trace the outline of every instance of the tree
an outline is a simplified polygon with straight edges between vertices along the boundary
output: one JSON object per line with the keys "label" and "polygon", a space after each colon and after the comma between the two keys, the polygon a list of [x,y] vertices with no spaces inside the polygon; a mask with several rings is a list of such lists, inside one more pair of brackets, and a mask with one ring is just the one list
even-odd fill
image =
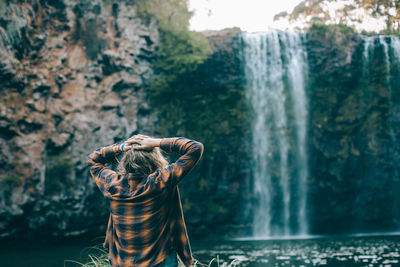
{"label": "tree", "polygon": [[375,26],[374,31],[391,34],[400,33],[400,1],[396,0],[355,0],[351,1],[343,0],[304,0],[294,8],[292,12],[289,14],[283,12],[275,16],[274,20],[286,19],[293,23],[298,22],[307,27],[314,23],[335,24],[345,24],[352,27],[356,30],[360,31],[365,30],[369,31],[368,26]]}
{"label": "tree", "polygon": [[370,12],[372,16],[377,17],[386,17],[386,23],[387,27],[386,30],[390,33],[400,33],[400,1],[396,0],[358,0],[359,6]]}

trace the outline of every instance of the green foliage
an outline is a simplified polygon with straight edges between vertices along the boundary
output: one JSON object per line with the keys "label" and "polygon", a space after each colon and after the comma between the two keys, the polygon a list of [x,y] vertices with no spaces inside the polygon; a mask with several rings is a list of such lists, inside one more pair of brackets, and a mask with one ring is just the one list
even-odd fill
{"label": "green foliage", "polygon": [[187,6],[187,1],[183,0],[136,0],[138,15],[149,23],[151,18],[155,18],[158,22],[158,26],[160,29],[173,28],[177,30],[187,30],[189,25],[189,20],[192,15],[192,12],[189,12]]}
{"label": "green foliage", "polygon": [[195,70],[199,63],[200,65],[209,53],[207,40],[199,33],[191,31],[186,31],[180,32],[175,29],[167,28],[162,30],[162,44],[159,53],[159,60],[157,65],[160,71],[177,74],[181,74]]}
{"label": "green foliage", "polygon": [[45,189],[46,193],[52,194],[56,194],[67,188],[71,187],[73,185],[73,181],[71,177],[74,167],[73,163],[71,161],[58,156],[54,156],[49,158],[45,174]]}
{"label": "green foliage", "polygon": [[192,15],[187,8],[187,2],[183,0],[140,0],[138,3],[138,15],[147,20],[153,17],[157,20],[160,36],[160,43],[157,58],[155,64],[156,78],[151,82],[150,87],[153,96],[158,96],[163,97],[163,94],[175,93],[179,93],[183,88],[175,86],[182,75],[195,70],[199,64],[203,63],[211,51],[208,45],[206,38],[200,33],[189,30],[189,20]]}
{"label": "green foliage", "polygon": [[[156,0],[147,1],[141,0],[139,4],[138,13],[143,18],[155,17],[158,23],[161,40],[157,59],[155,63],[156,76],[149,84],[149,98],[153,106],[157,106],[160,115],[160,119],[155,130],[156,134],[168,136],[175,135],[186,135],[204,142],[205,146],[214,151],[223,151],[228,152],[227,143],[236,139],[245,132],[246,125],[246,100],[236,52],[219,51],[211,56],[210,44],[203,34],[188,30],[188,21],[192,14],[187,9],[186,1],[180,0],[170,0],[166,1]],[[217,75],[224,75],[223,79]]]}
{"label": "green foliage", "polygon": [[16,187],[21,186],[23,181],[21,177],[14,175],[9,175],[0,180],[1,187],[2,186],[6,186],[7,185],[12,187]]}
{"label": "green foliage", "polygon": [[[214,194],[218,183],[217,179],[221,179],[221,174],[234,180],[242,178],[238,171],[246,160],[246,138],[249,133],[249,110],[245,93],[243,70],[239,56],[241,49],[238,29],[226,29],[223,38],[207,39],[203,33],[188,31],[188,21],[191,15],[187,10],[186,1],[178,0],[169,0],[165,1],[155,0],[146,1],[142,0],[139,4],[138,13],[142,18],[149,20],[155,17],[158,23],[160,38],[157,57],[154,63],[156,76],[148,84],[148,93],[149,101],[157,112],[158,120],[150,133],[159,136],[185,136],[202,142],[206,149],[196,171],[191,173],[195,176],[199,175],[204,178],[199,191],[199,183],[186,182],[196,177],[188,177],[183,183],[184,188],[182,198],[185,212],[194,218],[198,216],[206,217],[207,222],[218,220],[222,221],[229,216],[229,201],[218,201],[199,207],[198,202],[205,195]],[[223,190],[229,190],[229,186],[225,186]],[[225,192],[220,190],[220,195]]]}
{"label": "green foliage", "polygon": [[[233,177],[239,173],[228,167],[235,161],[236,166],[241,166],[241,161],[245,161],[245,157],[241,157],[246,146],[243,140],[248,132],[248,109],[240,60],[238,56],[240,53],[235,46],[238,42],[237,38],[239,31],[234,29],[228,30],[224,40],[208,40],[203,33],[188,31],[188,21],[191,15],[187,10],[186,1],[178,0],[171,0],[165,1],[157,0],[143,1],[139,2],[139,15],[146,19],[156,18],[158,23],[160,38],[157,57],[154,63],[156,76],[148,84],[148,93],[149,101],[157,112],[158,120],[151,133],[158,136],[185,136],[202,142],[205,147],[205,152],[197,167],[198,171],[192,174],[202,176],[209,180],[208,186],[203,181],[201,193],[198,189],[197,183],[186,183],[189,177],[182,183],[185,188],[182,192],[189,192],[182,196],[185,212],[194,217],[201,216],[200,210],[207,214],[207,221],[214,221],[215,217],[222,221],[228,216],[228,205],[224,203],[206,205],[201,208],[193,204],[198,202],[203,196],[214,192],[216,184],[216,178],[212,173],[223,173],[228,176]],[[216,47],[211,51],[210,46]],[[243,144],[239,148],[236,144]],[[214,170],[210,174],[207,170]]]}

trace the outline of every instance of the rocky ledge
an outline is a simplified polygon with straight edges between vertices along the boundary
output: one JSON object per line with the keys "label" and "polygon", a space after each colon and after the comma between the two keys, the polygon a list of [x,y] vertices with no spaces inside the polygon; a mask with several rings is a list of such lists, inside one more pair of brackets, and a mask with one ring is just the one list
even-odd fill
{"label": "rocky ledge", "polygon": [[95,1],[58,0],[54,1],[1,1],[0,6],[0,161],[0,237],[13,236],[24,236],[32,232],[57,236],[77,235],[101,227],[90,225],[102,219],[107,212],[106,205],[87,172],[86,163],[88,154],[98,147],[116,142],[144,128],[148,119],[141,115],[148,113],[148,106],[144,100],[145,94],[144,83],[152,74],[152,63],[159,40],[158,30],[155,19],[145,23],[137,16],[136,7],[131,1]]}

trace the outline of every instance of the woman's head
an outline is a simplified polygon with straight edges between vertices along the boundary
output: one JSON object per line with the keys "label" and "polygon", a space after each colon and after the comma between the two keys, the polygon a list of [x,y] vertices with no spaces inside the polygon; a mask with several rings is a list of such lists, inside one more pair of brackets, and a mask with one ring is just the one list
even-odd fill
{"label": "woman's head", "polygon": [[147,176],[153,172],[158,168],[162,168],[168,165],[167,161],[161,153],[160,148],[156,147],[150,150],[141,150],[131,149],[125,152],[122,157],[119,163],[117,168],[120,173],[126,174],[131,173],[136,174],[141,176],[143,175]]}

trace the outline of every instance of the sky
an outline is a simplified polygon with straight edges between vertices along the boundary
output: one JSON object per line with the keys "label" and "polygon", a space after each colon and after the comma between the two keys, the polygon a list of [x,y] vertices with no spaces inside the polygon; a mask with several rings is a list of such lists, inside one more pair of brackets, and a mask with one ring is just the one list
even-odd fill
{"label": "sky", "polygon": [[[312,17],[308,16],[301,16],[295,21],[289,21],[286,19],[282,19],[276,22],[273,21],[273,17],[277,14],[283,11],[292,12],[295,7],[303,0],[189,0],[189,10],[194,11],[194,14],[190,21],[190,29],[195,31],[212,30],[218,30],[229,27],[240,27],[242,31],[253,32],[267,31],[273,29],[287,30],[299,28],[302,28],[309,23]],[[363,30],[378,32],[386,28],[386,17],[376,18],[372,17],[366,10],[359,8],[349,12],[345,23],[360,32]],[[349,4],[353,5],[356,0],[338,0],[334,1],[324,1],[320,3],[320,8],[330,14],[331,18],[325,23],[339,23],[340,17],[336,15],[340,9]],[[392,12],[397,12],[394,8]]]}
{"label": "sky", "polygon": [[218,30],[223,28],[236,26],[241,28],[244,31],[252,32],[261,31],[265,31],[272,28],[281,28],[280,25],[273,24],[273,16],[283,11],[291,12],[295,6],[303,0],[189,0],[189,9],[194,11],[194,15],[190,21],[190,29],[198,31],[207,30]]}

